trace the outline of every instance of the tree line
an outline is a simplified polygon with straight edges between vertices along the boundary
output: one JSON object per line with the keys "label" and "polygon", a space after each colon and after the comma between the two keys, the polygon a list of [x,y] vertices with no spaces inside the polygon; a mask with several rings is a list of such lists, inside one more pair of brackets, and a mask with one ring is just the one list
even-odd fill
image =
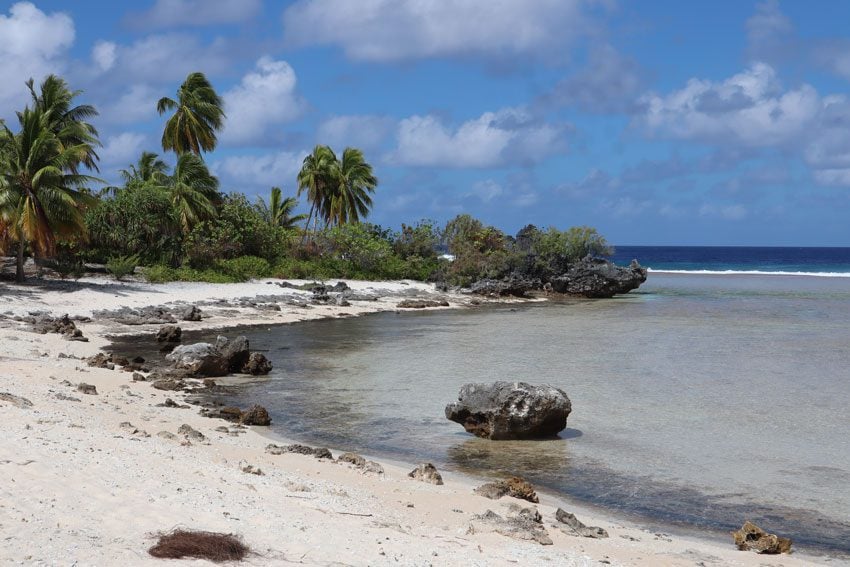
{"label": "tree line", "polygon": [[[564,232],[527,227],[514,238],[463,214],[441,227],[426,220],[394,231],[366,223],[379,182],[361,150],[347,146],[339,157],[328,145],[318,145],[302,161],[295,195],[285,196],[279,187],[272,187],[268,198],[251,202],[241,192],[224,193],[204,160],[204,153],[215,150],[226,116],[222,100],[203,73],[194,72],[178,87],[175,98],[162,97],[155,106],[166,119],[161,140],[162,151],[175,154],[173,168],[156,152],[147,151],[120,173],[121,185],[109,186],[99,177],[100,136],[91,121],[99,115],[94,106],[75,103],[82,93],[72,89],[63,78],[50,74],[37,87],[32,79],[26,83],[31,100],[18,115],[16,132],[4,123],[0,132],[0,253],[16,252],[16,281],[24,279],[25,259],[29,253],[64,277],[81,275],[85,262],[105,263],[116,275],[124,275],[140,264],[149,280],[237,281],[253,277],[336,277],[442,279],[464,284],[478,277],[496,277],[518,269],[529,269],[530,254],[550,268],[586,255],[610,253],[603,238],[587,227]],[[294,214],[302,194],[310,205],[308,214]]]}

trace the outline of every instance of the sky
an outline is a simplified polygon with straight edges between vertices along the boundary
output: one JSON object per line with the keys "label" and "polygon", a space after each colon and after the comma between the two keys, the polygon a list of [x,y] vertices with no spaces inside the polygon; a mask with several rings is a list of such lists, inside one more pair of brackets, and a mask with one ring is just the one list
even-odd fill
{"label": "sky", "polygon": [[466,212],[511,234],[530,223],[543,227],[594,226],[615,245],[681,245],[850,246],[850,3],[843,0],[795,0],[684,2],[673,0],[152,0],[131,2],[35,0],[28,2],[0,2],[0,115],[14,130],[15,112],[27,103],[26,79],[58,73],[101,113],[93,122],[102,136],[100,177],[110,182],[144,150],[162,152],[160,141],[165,118],[155,112],[158,98],[175,94],[188,72],[203,71],[225,100],[226,124],[217,149],[204,157],[225,190],[266,197],[273,185],[294,196],[300,163],[316,144],[329,144],[339,155],[347,145],[362,149],[380,181],[369,220],[393,228],[427,218],[440,223]]}

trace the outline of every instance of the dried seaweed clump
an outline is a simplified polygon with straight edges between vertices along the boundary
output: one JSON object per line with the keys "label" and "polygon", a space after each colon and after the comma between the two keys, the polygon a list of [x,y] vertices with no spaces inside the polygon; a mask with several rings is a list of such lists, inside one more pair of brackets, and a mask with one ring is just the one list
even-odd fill
{"label": "dried seaweed clump", "polygon": [[209,560],[214,562],[235,561],[241,561],[247,556],[250,550],[237,535],[202,531],[176,529],[170,532],[158,534],[158,542],[148,550],[150,555],[157,558],[176,559],[189,557]]}

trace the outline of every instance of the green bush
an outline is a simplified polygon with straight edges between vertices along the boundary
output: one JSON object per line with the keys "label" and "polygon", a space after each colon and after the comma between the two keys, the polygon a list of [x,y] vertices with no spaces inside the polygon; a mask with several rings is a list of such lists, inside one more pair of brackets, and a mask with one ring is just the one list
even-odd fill
{"label": "green bush", "polygon": [[146,267],[143,272],[146,279],[151,283],[165,283],[175,281],[219,283],[235,283],[236,280],[225,274],[212,270],[196,270],[188,267],[174,268],[162,265]]}
{"label": "green bush", "polygon": [[134,273],[136,267],[139,261],[139,257],[136,255],[132,256],[118,256],[110,258],[106,263],[106,268],[115,279],[120,281],[124,277]]}
{"label": "green bush", "polygon": [[236,281],[244,281],[269,277],[271,273],[271,266],[267,260],[254,256],[244,256],[236,258],[216,261],[216,271],[220,272],[232,278]]}

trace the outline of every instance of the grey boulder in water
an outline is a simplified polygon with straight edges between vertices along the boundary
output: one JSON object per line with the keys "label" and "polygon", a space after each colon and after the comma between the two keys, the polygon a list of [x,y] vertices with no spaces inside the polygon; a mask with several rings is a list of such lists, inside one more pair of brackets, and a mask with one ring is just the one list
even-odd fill
{"label": "grey boulder in water", "polygon": [[563,390],[547,385],[537,386],[522,382],[499,381],[491,384],[479,383],[466,384],[460,389],[458,400],[447,405],[445,411],[447,418],[464,426],[467,431],[477,436],[494,440],[527,439],[551,437],[566,428],[567,418],[571,411],[571,402]]}
{"label": "grey boulder in water", "polygon": [[617,294],[623,294],[637,288],[646,281],[647,271],[634,259],[628,267],[618,266],[605,259],[593,258],[589,256],[574,264],[562,275],[552,278],[550,283],[554,292],[591,298],[610,298]]}

